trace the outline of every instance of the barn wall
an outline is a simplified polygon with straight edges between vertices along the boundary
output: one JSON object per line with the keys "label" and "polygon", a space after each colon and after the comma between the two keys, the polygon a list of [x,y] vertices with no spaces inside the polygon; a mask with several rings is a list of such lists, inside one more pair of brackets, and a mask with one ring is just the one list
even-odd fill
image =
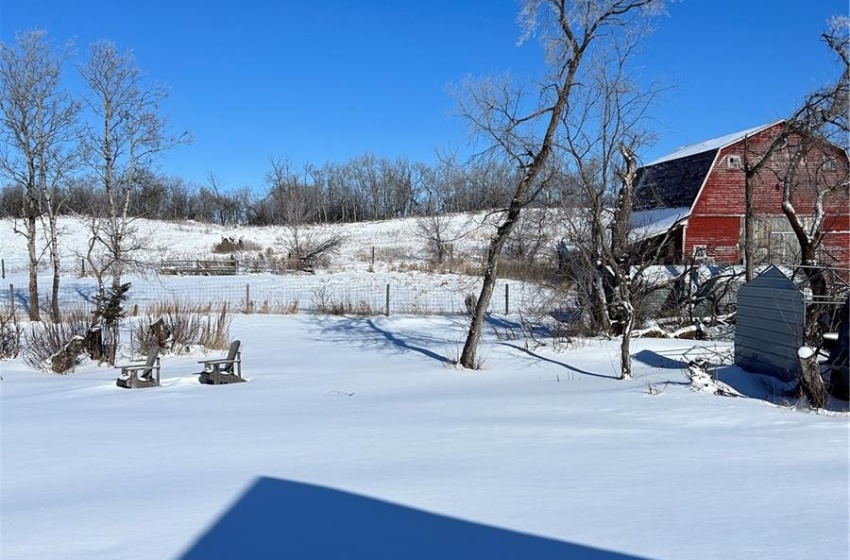
{"label": "barn wall", "polygon": [[[745,178],[743,170],[729,167],[729,156],[737,156],[743,164],[747,156],[752,164],[766,152],[772,138],[782,125],[778,125],[749,139],[746,144],[742,141],[720,150],[703,188],[693,207],[686,236],[685,255],[692,255],[695,245],[706,245],[718,264],[739,263],[742,256],[739,252],[745,204]],[[828,147],[809,153],[800,171],[801,183],[795,188],[793,204],[800,217],[812,216],[814,212],[815,190],[803,184],[836,184],[847,174],[848,164],[846,155],[838,149]],[[756,216],[784,217],[782,210],[782,183],[781,170],[787,169],[790,153],[799,137],[792,137],[785,149],[776,152],[753,179],[753,193]],[[847,232],[850,232],[850,196],[846,187],[831,195],[825,200],[826,218],[824,230],[843,233],[829,235],[824,241],[825,253],[835,255],[834,266],[850,267]],[[824,161],[831,161],[828,167]]]}
{"label": "barn wall", "polygon": [[721,216],[715,215],[709,216],[693,215],[689,218],[685,237],[686,241],[685,254],[689,257],[694,254],[694,249],[698,246],[705,246],[709,256],[715,259],[716,264],[728,264],[738,262],[738,242],[742,225],[742,216]]}

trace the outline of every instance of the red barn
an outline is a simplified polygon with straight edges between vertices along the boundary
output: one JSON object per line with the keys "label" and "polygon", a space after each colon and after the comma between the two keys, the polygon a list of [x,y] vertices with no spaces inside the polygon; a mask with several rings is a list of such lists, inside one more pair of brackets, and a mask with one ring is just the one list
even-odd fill
{"label": "red barn", "polygon": [[678,264],[696,258],[719,264],[741,263],[744,257],[745,169],[759,168],[751,174],[757,263],[799,264],[799,245],[782,208],[784,186],[790,181],[791,204],[805,226],[810,227],[817,214],[818,199],[822,199],[824,236],[817,256],[822,264],[850,268],[850,197],[848,193],[848,153],[840,147],[793,133],[770,150],[771,143],[787,128],[784,120],[681,148],[642,167],[637,177],[634,220],[637,227],[652,227],[645,236],[670,232],[663,262]]}

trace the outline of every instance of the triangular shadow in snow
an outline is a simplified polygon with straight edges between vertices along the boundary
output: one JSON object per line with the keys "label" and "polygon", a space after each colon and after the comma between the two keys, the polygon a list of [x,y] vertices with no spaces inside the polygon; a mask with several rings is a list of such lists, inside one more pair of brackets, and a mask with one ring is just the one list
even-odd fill
{"label": "triangular shadow in snow", "polygon": [[353,558],[422,560],[436,558],[447,560],[479,558],[506,559],[639,560],[638,557],[560,541],[462,520],[330,488],[261,476],[183,555],[182,560],[204,560],[222,558]]}

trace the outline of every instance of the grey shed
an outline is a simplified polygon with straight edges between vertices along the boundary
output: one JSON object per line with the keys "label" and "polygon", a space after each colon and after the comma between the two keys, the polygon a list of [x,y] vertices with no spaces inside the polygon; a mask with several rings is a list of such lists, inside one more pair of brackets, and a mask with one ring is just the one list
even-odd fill
{"label": "grey shed", "polygon": [[805,321],[805,296],[776,266],[772,266],[741,288],[738,295],[735,342],[735,364],[748,371],[770,375],[785,381],[795,380],[799,376],[798,350],[804,343]]}

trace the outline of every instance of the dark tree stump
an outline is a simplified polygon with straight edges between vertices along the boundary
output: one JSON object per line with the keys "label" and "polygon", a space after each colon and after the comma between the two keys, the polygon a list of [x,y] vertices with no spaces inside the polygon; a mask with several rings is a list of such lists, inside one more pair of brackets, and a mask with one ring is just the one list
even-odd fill
{"label": "dark tree stump", "polygon": [[161,318],[149,326],[149,333],[155,343],[160,348],[169,350],[173,341],[172,334],[170,330],[162,318]]}
{"label": "dark tree stump", "polygon": [[828,398],[826,387],[820,374],[819,366],[817,360],[817,353],[812,349],[808,347],[802,347],[798,352],[798,360],[800,368],[800,389],[803,395],[807,397],[812,408],[825,408]]}
{"label": "dark tree stump", "polygon": [[102,330],[98,327],[92,327],[87,332],[83,343],[84,345],[84,349],[91,359],[101,361],[104,353],[103,349]]}

